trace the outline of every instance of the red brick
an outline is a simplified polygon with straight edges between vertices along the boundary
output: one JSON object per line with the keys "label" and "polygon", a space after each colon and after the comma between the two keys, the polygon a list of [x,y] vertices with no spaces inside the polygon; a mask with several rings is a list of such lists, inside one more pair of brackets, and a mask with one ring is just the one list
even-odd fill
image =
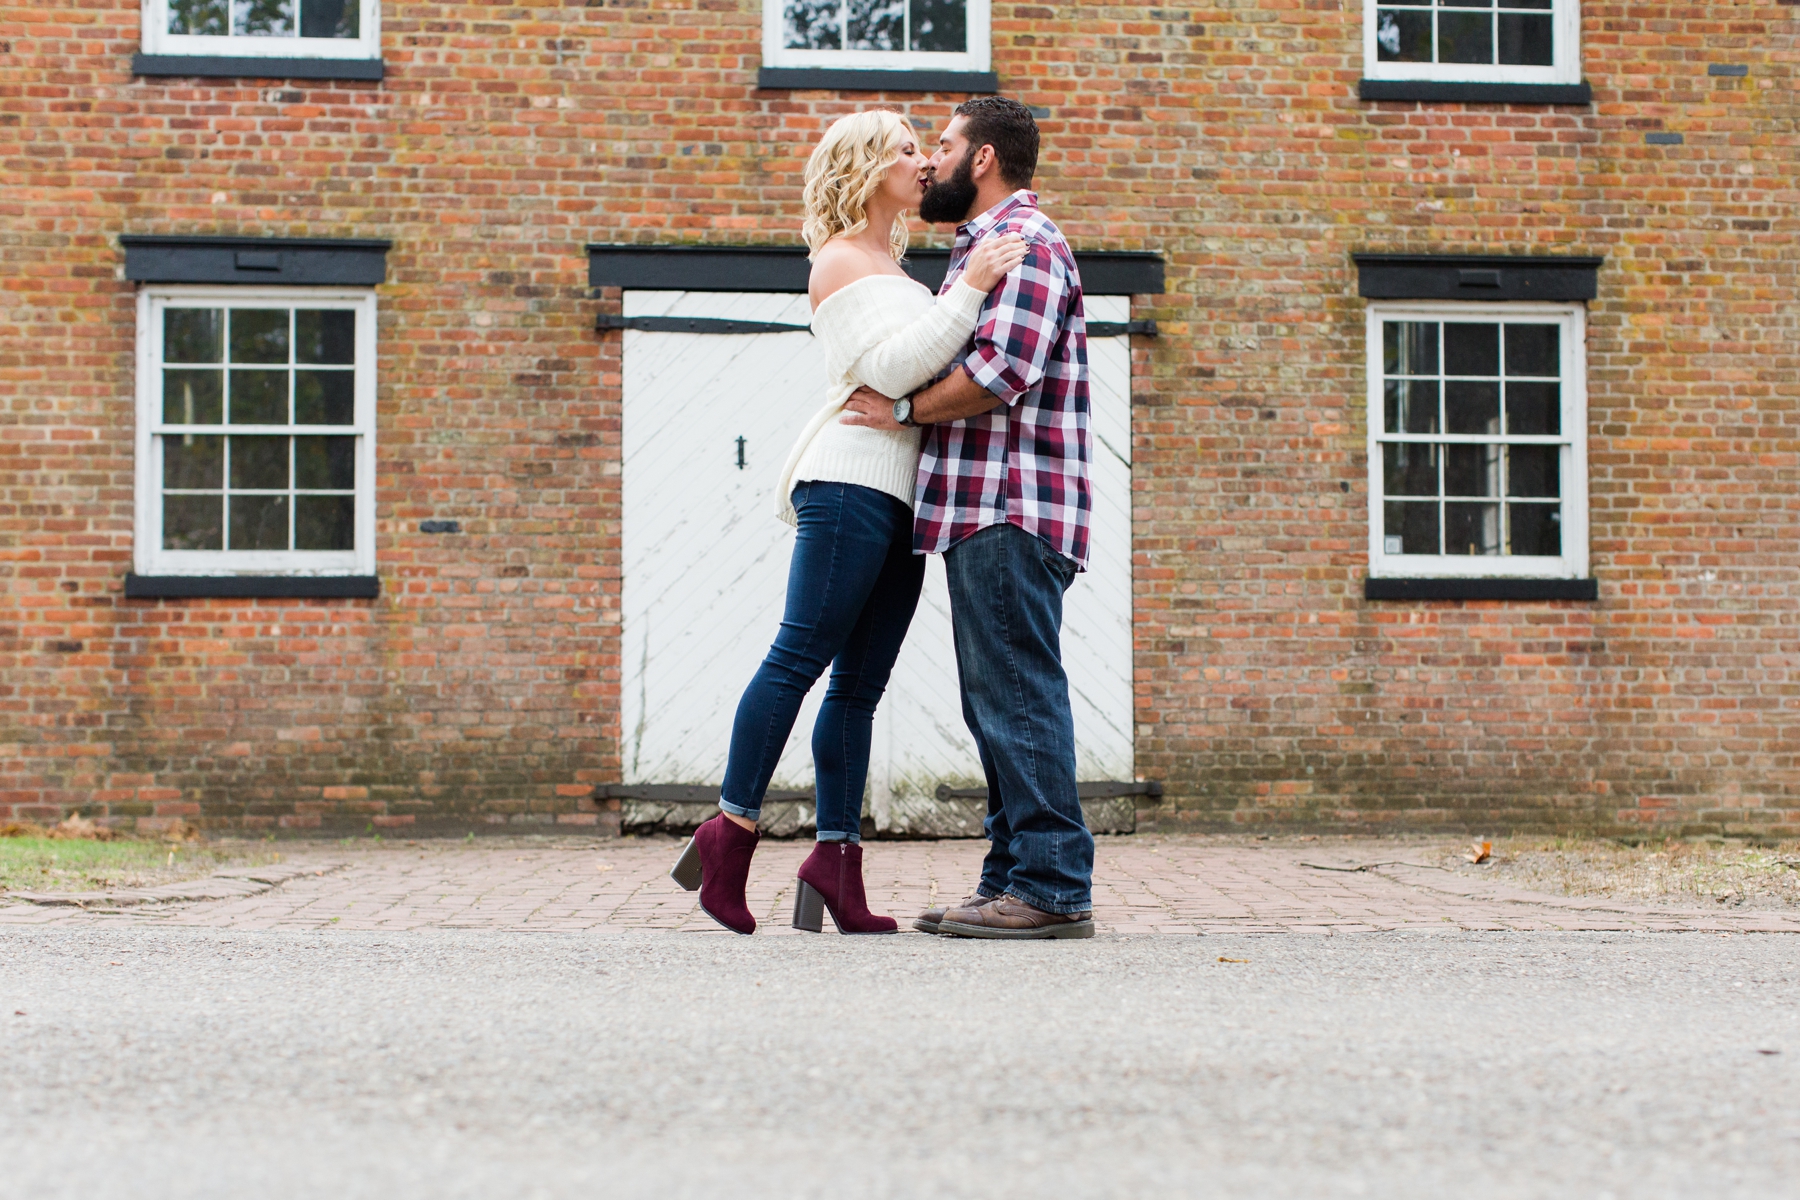
{"label": "red brick", "polygon": [[[1541,826],[1800,833],[1793,647],[1800,573],[1800,257],[1796,79],[1800,8],[1772,3],[1590,3],[1582,24],[1592,108],[1359,103],[1360,5],[1104,9],[996,4],[993,59],[1007,91],[1048,109],[1039,191],[1078,249],[1157,249],[1168,260],[1168,293],[1135,303],[1164,333],[1134,345],[1137,771],[1165,785],[1168,825]],[[0,264],[0,580],[0,815],[50,817],[82,806],[128,821],[149,787],[192,801],[209,824],[295,828],[413,814],[494,821],[592,813],[585,787],[619,778],[618,335],[596,336],[582,252],[584,242],[795,242],[800,164],[832,115],[884,101],[934,125],[957,97],[756,91],[759,6],[476,8],[385,3],[382,83],[133,78],[137,7],[0,11]],[[393,238],[380,305],[378,601],[124,601],[132,523],[133,291],[119,276],[124,231]],[[1591,551],[1600,604],[1366,603],[1362,316],[1352,250],[1604,254],[1599,300],[1589,307]],[[462,520],[455,543],[414,532],[425,515]],[[1709,61],[1748,63],[1747,78],[1708,78]],[[1684,146],[1646,146],[1646,130],[1683,131]],[[548,463],[545,474],[512,474],[500,462]]]}

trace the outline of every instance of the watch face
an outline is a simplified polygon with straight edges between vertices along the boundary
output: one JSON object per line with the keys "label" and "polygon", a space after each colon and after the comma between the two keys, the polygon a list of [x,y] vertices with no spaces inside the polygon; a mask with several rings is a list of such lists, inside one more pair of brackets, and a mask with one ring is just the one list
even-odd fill
{"label": "watch face", "polygon": [[894,416],[897,421],[904,424],[911,420],[912,412],[912,406],[909,399],[902,399],[895,402],[894,409]]}

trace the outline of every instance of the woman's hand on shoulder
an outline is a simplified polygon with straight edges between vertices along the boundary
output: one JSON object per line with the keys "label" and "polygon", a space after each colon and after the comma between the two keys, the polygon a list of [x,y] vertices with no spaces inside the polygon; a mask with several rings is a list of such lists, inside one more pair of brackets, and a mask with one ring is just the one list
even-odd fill
{"label": "woman's hand on shoulder", "polygon": [[834,238],[821,247],[811,265],[809,276],[809,294],[812,306],[815,310],[831,295],[848,285],[876,272],[861,249],[840,238]]}
{"label": "woman's hand on shoulder", "polygon": [[1017,233],[982,240],[969,255],[962,278],[979,291],[990,292],[1013,269],[1023,261],[1030,245]]}

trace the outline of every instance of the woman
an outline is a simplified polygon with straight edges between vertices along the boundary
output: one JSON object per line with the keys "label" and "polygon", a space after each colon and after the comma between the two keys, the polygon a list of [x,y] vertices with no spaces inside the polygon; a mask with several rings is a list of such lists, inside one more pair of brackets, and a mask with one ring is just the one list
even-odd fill
{"label": "woman", "polygon": [[827,356],[828,402],[811,421],[788,457],[777,490],[777,516],[797,527],[781,630],[737,709],[718,815],[701,826],[671,873],[684,888],[699,887],[701,908],[726,927],[747,935],[756,927],[744,895],[762,801],[806,693],[829,664],[833,672],[813,732],[818,844],[800,869],[794,926],[820,931],[824,906],[843,933],[894,933],[894,919],[869,913],[863,883],[859,817],[870,752],[872,718],[912,617],[922,584],[924,559],[912,553],[912,504],[919,451],[918,429],[889,432],[839,423],[844,401],[863,383],[887,395],[906,396],[940,373],[969,339],[988,292],[1024,258],[1025,242],[1016,236],[981,244],[953,289],[938,299],[898,267],[908,239],[904,215],[924,194],[928,161],[904,117],[874,109],[834,121],[809,159],[805,174],[803,235],[809,248],[812,328]]}

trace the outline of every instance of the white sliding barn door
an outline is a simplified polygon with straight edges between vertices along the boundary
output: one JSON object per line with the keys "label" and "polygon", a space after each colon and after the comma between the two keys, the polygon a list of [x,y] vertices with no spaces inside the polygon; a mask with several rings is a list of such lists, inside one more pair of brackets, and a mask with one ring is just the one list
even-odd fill
{"label": "white sliding barn door", "polygon": [[[793,441],[824,399],[823,356],[809,332],[742,334],[640,332],[623,332],[622,490],[623,634],[621,728],[624,781],[629,784],[720,784],[724,775],[732,720],[739,699],[780,626],[793,531],[773,516],[774,483]],[[624,297],[624,316],[682,316],[807,325],[811,311],[805,295],[629,291]],[[823,691],[823,680],[807,702],[773,784],[779,788],[812,788],[808,734]]]}
{"label": "white sliding barn door", "polygon": [[[824,395],[822,356],[808,333],[664,333],[627,330],[624,335],[622,757],[627,785],[721,783],[736,704],[779,627],[793,532],[772,516],[774,482],[790,446]],[[1079,779],[1132,779],[1129,348],[1125,338],[1091,340],[1095,497],[1091,565],[1066,595],[1063,647],[1074,709]],[[928,562],[924,595],[877,718],[870,774],[870,811],[882,830],[979,833],[978,807],[963,803],[952,813],[936,800],[938,786],[980,787],[983,776],[961,714],[942,562],[934,555]],[[627,291],[624,316],[674,316],[805,324],[810,314],[806,296]],[[822,679],[808,697],[774,778],[775,789],[811,790],[810,731],[825,686]],[[1125,321],[1129,302],[1124,297],[1089,297],[1089,320]],[[744,468],[738,468],[738,437],[744,437]]]}

